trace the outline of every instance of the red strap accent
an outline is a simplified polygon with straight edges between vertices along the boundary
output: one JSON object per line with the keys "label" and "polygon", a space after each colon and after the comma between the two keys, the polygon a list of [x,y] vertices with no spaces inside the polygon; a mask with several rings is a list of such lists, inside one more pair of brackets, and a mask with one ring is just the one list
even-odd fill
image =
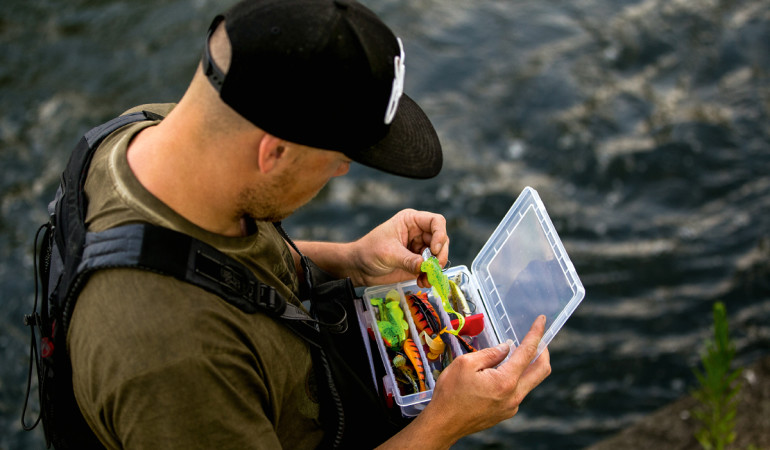
{"label": "red strap accent", "polygon": [[53,354],[54,350],[54,345],[52,340],[44,336],[41,340],[41,354],[43,358],[48,358]]}

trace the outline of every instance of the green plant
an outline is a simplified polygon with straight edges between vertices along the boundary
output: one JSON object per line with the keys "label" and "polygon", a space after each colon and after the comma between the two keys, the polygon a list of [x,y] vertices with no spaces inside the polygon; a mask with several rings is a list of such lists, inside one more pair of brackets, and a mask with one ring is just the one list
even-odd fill
{"label": "green plant", "polygon": [[743,386],[738,379],[741,373],[741,369],[731,370],[730,367],[736,351],[728,333],[728,325],[726,309],[722,302],[716,302],[713,307],[714,329],[713,339],[706,342],[706,350],[701,359],[703,370],[693,369],[700,386],[693,394],[694,398],[699,401],[699,407],[693,411],[694,416],[701,422],[702,427],[696,432],[695,436],[703,448],[721,450],[736,439],[734,429],[737,410],[737,395]]}

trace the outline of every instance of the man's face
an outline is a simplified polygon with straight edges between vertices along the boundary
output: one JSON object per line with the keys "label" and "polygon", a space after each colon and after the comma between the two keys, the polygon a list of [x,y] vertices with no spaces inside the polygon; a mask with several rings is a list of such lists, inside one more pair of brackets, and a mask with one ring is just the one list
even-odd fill
{"label": "man's face", "polygon": [[257,220],[276,222],[284,219],[315,197],[331,178],[346,174],[349,170],[351,160],[341,152],[322,150],[290,143],[291,152],[287,157],[286,163],[281,166],[273,176],[267,186],[256,189],[247,189],[241,195],[241,207],[245,213]]}

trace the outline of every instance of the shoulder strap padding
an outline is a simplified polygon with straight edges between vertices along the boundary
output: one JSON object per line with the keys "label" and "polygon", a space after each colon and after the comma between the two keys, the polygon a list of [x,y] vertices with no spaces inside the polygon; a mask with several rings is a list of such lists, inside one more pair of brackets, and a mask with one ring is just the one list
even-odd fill
{"label": "shoulder strap padding", "polygon": [[[102,141],[112,133],[122,127],[131,123],[150,119],[149,113],[142,111],[117,117],[88,131],[81,139],[73,151],[63,173],[55,205],[52,209],[54,213],[50,221],[54,224],[53,236],[63,262],[63,266],[54,297],[60,301],[53,306],[63,314],[62,324],[66,332],[73,305],[68,305],[72,298],[70,294],[72,285],[77,277],[77,269],[80,265],[85,239],[86,229],[85,220],[87,208],[87,199],[84,192],[86,178],[94,153]],[[152,115],[153,120],[158,115]]]}
{"label": "shoulder strap padding", "polygon": [[[254,313],[258,311],[290,320],[310,320],[309,316],[297,306],[288,302],[270,286],[261,282],[248,268],[211,246],[184,233],[145,223],[137,223],[118,227],[97,233],[89,232],[86,236],[82,260],[77,270],[79,279],[99,269],[121,267],[136,268],[171,276],[202,288],[217,295],[247,313]],[[78,286],[72,286],[76,291]]]}

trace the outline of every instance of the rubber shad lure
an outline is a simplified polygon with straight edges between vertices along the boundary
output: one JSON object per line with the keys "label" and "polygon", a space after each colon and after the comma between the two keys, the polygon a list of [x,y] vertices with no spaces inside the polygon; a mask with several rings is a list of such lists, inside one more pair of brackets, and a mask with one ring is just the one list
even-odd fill
{"label": "rubber shad lure", "polygon": [[395,289],[388,292],[384,301],[380,298],[372,298],[370,301],[372,305],[377,307],[379,311],[379,317],[377,323],[380,333],[386,346],[392,349],[399,349],[406,338],[406,331],[408,328],[408,324],[404,319],[404,313],[399,304],[399,294]]}
{"label": "rubber shad lure", "polygon": [[392,361],[393,367],[397,370],[394,374],[397,380],[412,390],[408,393],[415,393],[427,390],[427,386],[425,380],[425,370],[416,345],[412,339],[408,338],[403,342],[403,352],[397,352]]}
{"label": "rubber shad lure", "polygon": [[437,313],[429,301],[426,293],[421,292],[416,294],[410,293],[405,297],[413,320],[418,333],[426,332],[430,335],[435,335],[440,329],[440,320]]}
{"label": "rubber shad lure", "polygon": [[441,300],[442,306],[448,314],[454,314],[458,320],[458,327],[453,330],[445,329],[441,331],[457,335],[464,325],[464,316],[454,310],[449,300],[451,291],[450,283],[448,278],[443,272],[438,260],[435,256],[430,255],[430,250],[426,249],[423,253],[424,260],[421,264],[421,271],[426,273],[429,282]]}
{"label": "rubber shad lure", "polygon": [[[454,301],[454,306],[463,316],[467,316],[471,315],[471,311],[466,300],[465,296],[459,286],[459,282],[454,279],[447,279],[450,287],[451,296]],[[457,279],[458,281],[460,277],[458,275]]]}
{"label": "rubber shad lure", "polygon": [[420,391],[428,390],[425,383],[425,372],[418,348],[412,339],[408,338],[403,342],[403,350],[414,368],[417,375]]}
{"label": "rubber shad lure", "polygon": [[412,367],[407,363],[407,359],[403,353],[397,353],[392,362],[395,369],[394,376],[399,383],[408,387],[411,390],[404,393],[402,389],[402,395],[406,393],[406,395],[419,392],[419,387],[416,374]]}
{"label": "rubber shad lure", "polygon": [[444,353],[445,347],[444,341],[438,337],[438,333],[441,328],[439,316],[428,299],[427,293],[420,292],[416,294],[412,293],[407,293],[406,298],[412,318],[418,333],[421,341],[427,345],[428,350],[426,355],[429,361],[435,361]]}

